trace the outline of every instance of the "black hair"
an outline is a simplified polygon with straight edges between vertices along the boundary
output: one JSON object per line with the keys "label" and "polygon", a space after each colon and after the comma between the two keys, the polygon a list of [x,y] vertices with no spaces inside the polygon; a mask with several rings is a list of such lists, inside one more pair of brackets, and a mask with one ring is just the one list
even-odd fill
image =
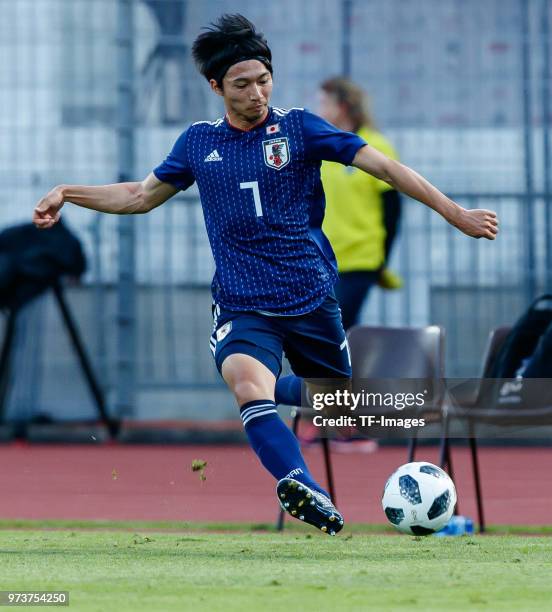
{"label": "black hair", "polygon": [[263,63],[272,75],[272,54],[264,35],[256,30],[254,25],[246,18],[239,14],[224,14],[214,23],[196,38],[192,47],[193,58],[199,71],[208,81],[214,79],[221,88],[222,80],[227,71],[233,64],[251,59],[255,59]]}

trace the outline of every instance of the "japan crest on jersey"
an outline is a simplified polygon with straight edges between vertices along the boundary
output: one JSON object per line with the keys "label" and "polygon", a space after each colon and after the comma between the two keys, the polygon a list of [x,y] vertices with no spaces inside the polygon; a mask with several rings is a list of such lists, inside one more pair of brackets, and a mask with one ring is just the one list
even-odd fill
{"label": "japan crest on jersey", "polygon": [[280,170],[288,164],[290,160],[290,154],[288,141],[287,137],[281,137],[262,142],[263,148],[264,160],[266,165],[277,170]]}

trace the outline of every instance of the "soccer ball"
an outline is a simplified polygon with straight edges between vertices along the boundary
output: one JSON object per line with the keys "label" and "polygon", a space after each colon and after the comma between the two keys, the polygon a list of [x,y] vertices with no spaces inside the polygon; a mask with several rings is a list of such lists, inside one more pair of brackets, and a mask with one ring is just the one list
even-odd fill
{"label": "soccer ball", "polygon": [[383,509],[390,523],[401,532],[416,535],[428,535],[444,528],[452,516],[457,499],[454,483],[447,473],[440,468],[428,462],[412,462],[399,467],[389,478],[385,485],[382,500]]}

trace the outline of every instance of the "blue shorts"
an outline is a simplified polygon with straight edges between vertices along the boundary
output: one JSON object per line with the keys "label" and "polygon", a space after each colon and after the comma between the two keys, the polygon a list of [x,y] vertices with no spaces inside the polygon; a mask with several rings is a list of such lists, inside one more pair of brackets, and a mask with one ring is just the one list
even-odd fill
{"label": "blue shorts", "polygon": [[219,373],[225,358],[232,354],[240,353],[249,355],[262,363],[278,378],[281,372],[282,355],[285,354],[295,375],[307,378],[351,378],[351,366],[349,348],[341,320],[341,315],[337,299],[330,294],[319,307],[307,314],[294,316],[274,316],[253,312],[241,312],[226,310],[215,304],[213,311],[214,322],[210,345]]}

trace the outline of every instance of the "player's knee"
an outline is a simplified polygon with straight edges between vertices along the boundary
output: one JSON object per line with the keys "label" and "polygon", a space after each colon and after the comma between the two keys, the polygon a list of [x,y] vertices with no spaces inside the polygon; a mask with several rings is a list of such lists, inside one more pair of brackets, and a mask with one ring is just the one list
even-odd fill
{"label": "player's knee", "polygon": [[235,383],[232,390],[236,398],[238,405],[241,406],[246,403],[262,399],[272,399],[273,392],[266,388],[266,385],[250,379],[244,379]]}

